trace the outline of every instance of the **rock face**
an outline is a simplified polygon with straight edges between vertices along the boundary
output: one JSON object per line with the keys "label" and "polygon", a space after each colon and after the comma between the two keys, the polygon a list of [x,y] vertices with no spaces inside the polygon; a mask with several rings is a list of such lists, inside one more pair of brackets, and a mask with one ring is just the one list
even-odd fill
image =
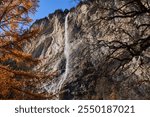
{"label": "rock face", "polygon": [[[32,41],[25,46],[25,51],[32,54],[33,57],[42,59],[42,62],[38,65],[34,67],[34,70],[38,70],[43,71],[49,73],[53,71],[57,71],[57,75],[52,79],[54,80],[48,79],[43,81],[39,87],[39,92],[56,93],[60,92],[57,99],[150,99],[150,50],[149,46],[150,42],[149,40],[150,28],[141,27],[145,24],[150,24],[150,14],[146,13],[132,17],[133,14],[131,12],[133,10],[138,13],[140,7],[138,3],[131,2],[131,0],[90,0],[85,2],[80,3],[77,7],[72,9],[68,12],[67,10],[63,12],[59,10],[45,18],[37,21],[33,24],[33,27],[40,27],[41,32],[40,36],[36,40]],[[131,13],[130,16],[125,17],[124,15],[128,15],[127,12]],[[120,12],[116,10],[113,9],[119,9],[120,7]],[[124,10],[124,14],[121,14],[122,10]],[[146,1],[143,0],[142,3]]]}

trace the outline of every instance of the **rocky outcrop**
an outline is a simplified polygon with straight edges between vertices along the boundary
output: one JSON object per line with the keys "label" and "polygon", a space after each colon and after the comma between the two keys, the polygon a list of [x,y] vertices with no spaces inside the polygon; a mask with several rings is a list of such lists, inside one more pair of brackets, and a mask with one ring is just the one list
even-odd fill
{"label": "rocky outcrop", "polygon": [[[149,20],[150,16],[147,12],[140,15],[135,15],[131,13],[128,16],[127,12],[131,12],[134,8],[137,14],[139,10],[141,11],[139,4],[130,1],[122,0],[123,1],[115,0],[113,1],[109,0],[103,1],[105,0],[90,0],[85,2],[80,3],[77,7],[72,9],[69,11],[63,11],[65,12],[59,10],[45,18],[35,22],[32,27],[40,27],[41,33],[39,37],[35,40],[28,43],[25,49],[28,53],[32,53],[33,57],[42,59],[42,62],[38,65],[34,67],[34,70],[39,70],[44,72],[49,73],[53,71],[57,71],[57,75],[52,79],[54,80],[48,79],[43,81],[39,87],[39,92],[55,93],[59,93],[57,99],[150,99],[150,72],[149,74],[150,59],[149,36],[150,32],[149,27],[147,29],[141,26],[145,24],[150,24]],[[123,9],[125,13],[120,13]],[[115,10],[120,8],[120,11],[118,10]],[[126,15],[127,17],[123,16]]]}

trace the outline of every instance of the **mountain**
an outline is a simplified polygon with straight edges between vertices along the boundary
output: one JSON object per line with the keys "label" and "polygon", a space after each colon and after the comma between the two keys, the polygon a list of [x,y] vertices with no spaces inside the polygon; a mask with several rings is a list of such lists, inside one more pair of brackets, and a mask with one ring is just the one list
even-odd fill
{"label": "mountain", "polygon": [[54,93],[58,94],[55,99],[150,99],[150,54],[150,16],[150,9],[145,0],[134,0],[136,1],[128,0],[86,0],[88,1],[80,2],[76,8],[72,8],[70,11],[66,10],[64,11],[58,10],[46,17],[34,22],[31,28],[37,27],[41,30],[38,38],[27,43],[25,47],[25,51],[32,54],[33,57],[42,59],[42,62],[32,69],[46,72],[48,74],[52,72],[58,73],[52,78],[47,79],[40,84],[37,91],[41,93],[46,92],[47,94]]}

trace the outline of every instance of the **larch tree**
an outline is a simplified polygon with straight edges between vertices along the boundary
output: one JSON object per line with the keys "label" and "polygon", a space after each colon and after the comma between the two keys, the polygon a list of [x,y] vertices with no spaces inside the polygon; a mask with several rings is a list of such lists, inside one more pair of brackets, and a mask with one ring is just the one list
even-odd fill
{"label": "larch tree", "polygon": [[30,14],[34,14],[38,5],[38,0],[0,0],[0,99],[24,99],[26,93],[27,94],[31,95],[27,92],[23,92],[23,90],[22,89],[26,87],[27,83],[25,81],[29,78],[31,82],[31,79],[38,78],[38,75],[35,75],[32,71],[31,73],[30,67],[38,63],[38,60],[32,59],[31,55],[24,52],[23,51],[23,44],[30,39],[35,39],[38,33],[38,29],[34,29],[30,30],[29,27],[32,20],[30,17]]}

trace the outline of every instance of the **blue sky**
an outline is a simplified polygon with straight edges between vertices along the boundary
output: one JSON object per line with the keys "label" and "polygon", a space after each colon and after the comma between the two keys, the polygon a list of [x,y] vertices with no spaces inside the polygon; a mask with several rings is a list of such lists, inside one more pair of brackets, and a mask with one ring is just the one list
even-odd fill
{"label": "blue sky", "polygon": [[55,10],[60,9],[64,10],[65,9],[69,9],[77,5],[77,4],[78,3],[73,0],[38,0],[40,1],[39,6],[39,8],[38,8],[36,13],[33,15],[32,16],[33,20],[44,18],[46,16],[48,16],[48,14],[53,13]]}

